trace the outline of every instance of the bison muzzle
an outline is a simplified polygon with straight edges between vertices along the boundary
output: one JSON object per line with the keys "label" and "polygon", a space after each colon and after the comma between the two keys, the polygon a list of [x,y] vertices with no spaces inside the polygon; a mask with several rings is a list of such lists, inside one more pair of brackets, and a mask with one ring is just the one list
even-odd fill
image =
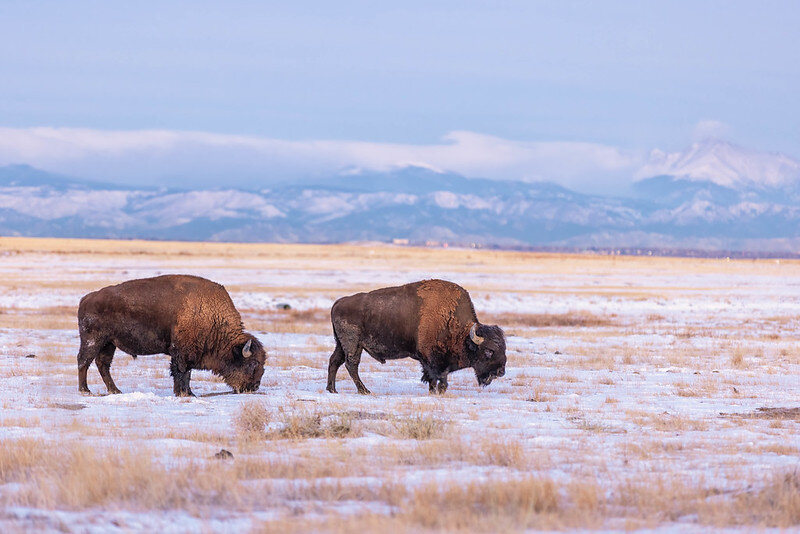
{"label": "bison muzzle", "polygon": [[78,357],[78,386],[80,393],[90,393],[87,383],[87,369],[94,360],[109,393],[120,393],[110,374],[110,365],[117,348],[133,356],[164,353],[171,357],[170,368],[176,396],[193,396],[189,383],[192,369],[209,370],[218,375],[236,392],[250,392],[258,389],[264,370],[266,351],[254,336],[243,331],[241,318],[224,286],[199,277],[184,275],[165,275],[152,278],[132,280],[87,294],[81,299],[78,311],[80,346]]}
{"label": "bison muzzle", "polygon": [[441,280],[425,280],[396,287],[385,288],[341,298],[334,303],[331,312],[333,330],[336,346],[329,362],[327,390],[336,394],[336,374],[340,366],[344,363],[360,394],[370,393],[359,377],[358,368],[363,349],[382,364],[391,359],[413,358],[422,364],[422,381],[428,383],[430,392],[444,393],[448,387],[447,376],[450,372],[469,367],[474,369],[478,383],[482,386],[488,386],[492,380],[505,374],[506,348],[504,333],[501,328],[479,323],[470,297],[466,290],[456,284]]}

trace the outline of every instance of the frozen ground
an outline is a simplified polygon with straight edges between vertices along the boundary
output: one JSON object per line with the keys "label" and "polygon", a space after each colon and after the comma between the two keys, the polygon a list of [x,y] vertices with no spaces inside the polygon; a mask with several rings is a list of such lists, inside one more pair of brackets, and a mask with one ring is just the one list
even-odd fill
{"label": "frozen ground", "polygon": [[[781,261],[689,260],[507,254],[472,251],[419,251],[386,247],[305,247],[180,250],[142,248],[135,253],[101,244],[66,251],[14,240],[0,243],[0,445],[0,531],[187,531],[398,530],[650,529],[671,531],[789,527],[800,523],[800,390],[797,328],[800,315],[800,263]],[[199,274],[225,284],[243,315],[246,327],[260,337],[270,353],[262,386],[255,395],[231,395],[220,380],[202,371],[193,374],[194,399],[174,399],[166,356],[116,356],[111,370],[123,395],[107,396],[95,368],[90,371],[90,398],[77,394],[75,309],[82,294],[117,281],[170,272]],[[339,396],[324,392],[327,362],[333,346],[326,312],[335,299],[348,293],[437,276],[460,283],[471,292],[479,318],[506,328],[509,361],[506,376],[481,390],[469,369],[452,374],[447,395],[429,396],[414,362],[403,360],[381,365],[364,355],[361,376],[374,395],[359,396],[344,369],[338,375]],[[233,452],[233,459],[215,459],[221,448]]]}

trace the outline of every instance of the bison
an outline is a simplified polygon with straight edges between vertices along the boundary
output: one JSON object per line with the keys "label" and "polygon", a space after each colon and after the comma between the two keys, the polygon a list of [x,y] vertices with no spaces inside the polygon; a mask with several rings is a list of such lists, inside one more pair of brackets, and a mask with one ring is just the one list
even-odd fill
{"label": "bison", "polygon": [[336,393],[336,374],[343,362],[361,395],[370,393],[360,379],[358,371],[362,350],[380,362],[408,357],[419,361],[422,366],[422,381],[428,383],[430,392],[444,393],[447,388],[447,374],[470,366],[474,369],[479,385],[488,386],[494,378],[505,375],[506,349],[504,333],[500,327],[480,324],[467,291],[454,283],[433,279],[346,296],[336,301],[330,311],[336,347],[329,361],[327,391]]}
{"label": "bison", "polygon": [[116,348],[134,356],[164,353],[171,357],[170,371],[174,381],[174,395],[179,396],[193,396],[189,383],[192,369],[209,370],[218,375],[236,392],[251,392],[258,388],[263,374],[266,354],[262,344],[252,335],[243,331],[241,317],[224,287],[207,279],[185,275],[166,275],[150,278],[131,280],[87,294],[80,301],[78,312],[80,347],[78,354],[78,388],[81,393],[90,394],[87,384],[87,370],[93,360],[110,394],[120,393],[110,374],[110,366]]}

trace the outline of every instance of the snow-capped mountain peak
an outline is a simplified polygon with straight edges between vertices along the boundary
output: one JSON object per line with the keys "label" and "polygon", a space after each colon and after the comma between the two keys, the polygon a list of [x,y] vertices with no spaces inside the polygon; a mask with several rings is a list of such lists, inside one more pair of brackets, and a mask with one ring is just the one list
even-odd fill
{"label": "snow-capped mountain peak", "polygon": [[666,153],[660,150],[652,150],[648,163],[636,174],[638,179],[664,175],[696,181],[710,181],[719,185],[736,189],[761,188],[781,188],[800,182],[800,162],[780,153],[761,152],[747,149],[720,140],[709,140],[696,143],[683,152]]}

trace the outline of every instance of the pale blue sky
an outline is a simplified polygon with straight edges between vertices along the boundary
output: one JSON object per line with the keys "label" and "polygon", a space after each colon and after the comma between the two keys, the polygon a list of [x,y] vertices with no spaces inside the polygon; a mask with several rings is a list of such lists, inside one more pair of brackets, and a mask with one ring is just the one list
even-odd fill
{"label": "pale blue sky", "polygon": [[441,143],[447,132],[466,131],[516,142],[591,142],[630,151],[677,150],[708,131],[750,147],[800,156],[800,2],[747,2],[725,1],[653,2],[414,1],[258,2],[51,2],[6,0],[0,4],[0,127],[15,129],[41,127],[134,130],[196,131],[292,141],[345,140],[422,145]]}

